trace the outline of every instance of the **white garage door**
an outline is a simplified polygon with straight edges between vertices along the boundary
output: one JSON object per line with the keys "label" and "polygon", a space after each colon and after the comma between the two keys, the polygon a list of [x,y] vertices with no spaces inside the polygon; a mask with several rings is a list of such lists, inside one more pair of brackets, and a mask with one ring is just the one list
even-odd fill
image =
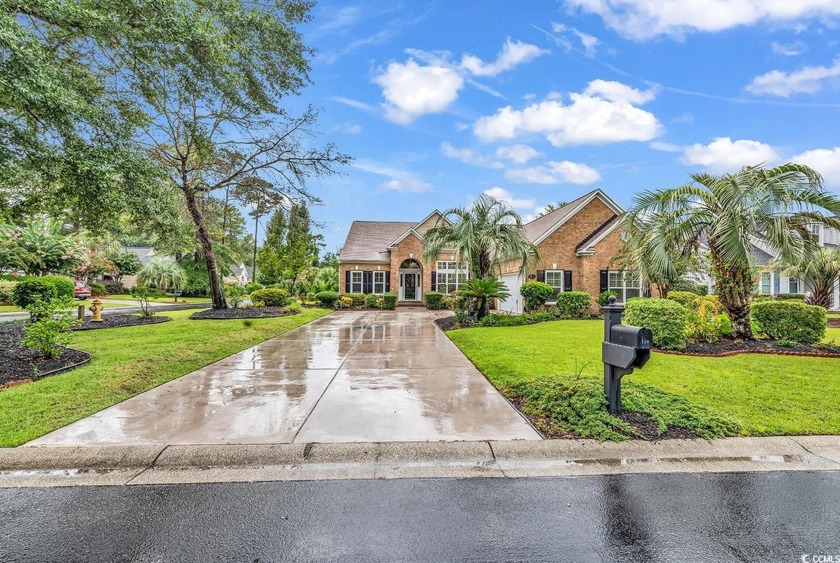
{"label": "white garage door", "polygon": [[499,311],[511,314],[521,314],[523,311],[522,297],[519,292],[523,282],[522,276],[518,274],[504,274],[498,278],[507,286],[510,297],[504,301],[500,300],[497,304]]}

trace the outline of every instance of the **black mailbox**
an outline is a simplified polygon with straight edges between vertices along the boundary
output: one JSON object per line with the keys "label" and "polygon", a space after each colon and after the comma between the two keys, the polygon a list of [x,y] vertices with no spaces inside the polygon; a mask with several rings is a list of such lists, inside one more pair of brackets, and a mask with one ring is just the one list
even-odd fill
{"label": "black mailbox", "polygon": [[615,297],[609,297],[609,305],[602,308],[605,321],[604,341],[602,345],[602,360],[604,364],[604,376],[605,394],[608,401],[609,412],[617,415],[621,410],[621,380],[623,376],[633,372],[634,368],[642,368],[650,358],[652,343],[652,332],[649,328],[621,325],[621,318],[624,308],[615,304]]}

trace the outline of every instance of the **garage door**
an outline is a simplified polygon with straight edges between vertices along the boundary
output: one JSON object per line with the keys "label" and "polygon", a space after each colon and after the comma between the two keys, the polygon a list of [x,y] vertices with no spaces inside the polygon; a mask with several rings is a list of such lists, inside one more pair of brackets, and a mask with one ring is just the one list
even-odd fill
{"label": "garage door", "polygon": [[519,292],[523,282],[522,276],[518,274],[505,274],[498,278],[507,286],[510,297],[504,301],[499,300],[497,307],[499,311],[511,314],[520,314],[523,312],[522,297]]}

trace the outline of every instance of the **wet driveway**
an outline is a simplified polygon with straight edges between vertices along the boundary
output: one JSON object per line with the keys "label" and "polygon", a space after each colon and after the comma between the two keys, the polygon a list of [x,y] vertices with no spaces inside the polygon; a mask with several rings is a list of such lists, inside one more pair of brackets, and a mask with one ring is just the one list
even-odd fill
{"label": "wet driveway", "polygon": [[336,313],[248,349],[30,442],[28,445],[185,444],[537,439],[538,435],[434,324],[432,314],[424,310]]}

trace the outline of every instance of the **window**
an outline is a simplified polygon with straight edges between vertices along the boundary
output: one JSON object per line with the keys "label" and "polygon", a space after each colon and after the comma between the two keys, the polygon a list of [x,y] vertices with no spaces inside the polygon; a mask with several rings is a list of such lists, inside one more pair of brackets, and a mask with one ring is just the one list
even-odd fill
{"label": "window", "polygon": [[350,293],[363,293],[363,272],[361,271],[355,270],[351,272],[351,282]]}
{"label": "window", "polygon": [[465,264],[454,261],[438,261],[436,265],[436,290],[444,294],[449,294],[455,291],[468,280],[468,271]]}
{"label": "window", "polygon": [[817,240],[819,240],[820,230],[821,225],[817,223],[813,223],[809,225],[810,232]]}
{"label": "window", "polygon": [[545,283],[551,286],[553,290],[553,293],[548,302],[555,302],[557,294],[563,291],[564,287],[564,270],[545,270]]}
{"label": "window", "polygon": [[799,279],[795,278],[790,278],[789,281],[789,293],[800,293],[800,283]]}
{"label": "window", "polygon": [[623,303],[632,297],[641,297],[641,281],[638,273],[631,271],[610,271],[608,274],[608,290],[615,291],[617,295],[615,300]]}
{"label": "window", "polygon": [[760,282],[760,287],[759,291],[762,293],[769,294],[771,291],[771,276],[770,272],[762,272]]}
{"label": "window", "polygon": [[385,294],[385,272],[381,271],[374,271],[373,274],[373,293],[378,294]]}

